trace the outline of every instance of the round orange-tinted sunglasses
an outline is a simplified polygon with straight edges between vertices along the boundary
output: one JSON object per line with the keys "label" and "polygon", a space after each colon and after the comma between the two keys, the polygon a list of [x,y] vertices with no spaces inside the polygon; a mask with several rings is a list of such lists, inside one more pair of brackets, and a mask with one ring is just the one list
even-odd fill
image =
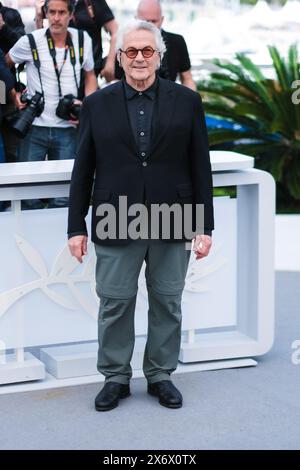
{"label": "round orange-tinted sunglasses", "polygon": [[139,49],[132,47],[130,47],[125,50],[120,49],[121,52],[125,53],[128,58],[132,59],[136,58],[140,50],[144,58],[149,58],[153,56],[154,52],[159,52],[159,50],[158,49],[154,49],[150,46],[146,46],[145,48]]}

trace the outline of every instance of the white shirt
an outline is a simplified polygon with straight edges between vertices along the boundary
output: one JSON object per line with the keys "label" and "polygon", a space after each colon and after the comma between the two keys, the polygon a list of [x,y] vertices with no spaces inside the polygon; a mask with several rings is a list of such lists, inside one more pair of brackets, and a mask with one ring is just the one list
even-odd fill
{"label": "white shirt", "polygon": [[[34,31],[33,34],[37,48],[41,65],[40,69],[43,88],[44,89],[45,105],[44,110],[40,117],[35,118],[33,122],[34,126],[58,127],[63,128],[73,126],[71,123],[56,116],[56,110],[59,99],[59,94],[57,78],[55,72],[53,61],[49,51],[46,35],[46,28]],[[37,69],[34,63],[28,37],[23,35],[10,50],[9,55],[16,64],[26,62],[27,88],[29,96],[33,96],[36,91],[41,92],[41,87]],[[60,79],[62,95],[72,94],[77,98],[77,90],[74,75],[73,67],[70,61],[70,54],[68,50],[67,58],[61,72]],[[91,39],[88,34],[84,31],[84,54],[82,67],[86,71],[90,71],[94,69],[94,64]],[[80,72],[78,34],[78,30],[74,28],[68,28],[72,38],[76,59],[75,68],[78,86],[80,82]],[[59,72],[63,63],[65,52],[65,47],[56,49],[56,59]]]}

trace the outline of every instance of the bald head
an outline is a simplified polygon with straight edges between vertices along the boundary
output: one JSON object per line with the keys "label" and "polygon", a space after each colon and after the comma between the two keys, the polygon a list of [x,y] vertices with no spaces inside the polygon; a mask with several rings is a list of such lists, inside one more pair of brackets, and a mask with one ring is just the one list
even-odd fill
{"label": "bald head", "polygon": [[141,0],[139,4],[138,4],[136,17],[139,19],[150,22],[160,29],[163,22],[164,18],[162,15],[162,11],[160,3],[158,0]]}

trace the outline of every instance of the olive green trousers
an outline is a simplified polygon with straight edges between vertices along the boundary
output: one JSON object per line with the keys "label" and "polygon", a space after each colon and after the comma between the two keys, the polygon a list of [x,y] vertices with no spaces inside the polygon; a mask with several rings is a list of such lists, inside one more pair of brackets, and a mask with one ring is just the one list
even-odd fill
{"label": "olive green trousers", "polygon": [[96,288],[100,301],[98,321],[98,338],[99,344],[97,370],[105,376],[105,381],[113,381],[128,384],[132,376],[131,360],[135,343],[134,317],[139,276],[144,260],[146,264],[145,275],[148,294],[148,326],[147,339],[143,361],[143,372],[149,384],[162,380],[170,380],[171,373],[176,369],[180,350],[181,334],[181,300],[190,256],[190,252],[184,242],[170,243],[159,241],[151,241],[139,240],[124,246],[115,246],[95,245],[97,259],[96,270]]}

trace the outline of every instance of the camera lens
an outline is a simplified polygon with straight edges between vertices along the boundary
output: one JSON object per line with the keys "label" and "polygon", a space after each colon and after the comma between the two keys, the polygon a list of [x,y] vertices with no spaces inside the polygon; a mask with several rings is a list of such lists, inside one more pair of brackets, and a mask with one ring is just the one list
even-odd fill
{"label": "camera lens", "polygon": [[36,92],[34,96],[29,100],[27,98],[28,105],[24,110],[19,112],[19,117],[12,126],[12,128],[16,135],[22,138],[24,138],[28,132],[31,126],[34,119],[42,113],[44,106],[42,93]]}

